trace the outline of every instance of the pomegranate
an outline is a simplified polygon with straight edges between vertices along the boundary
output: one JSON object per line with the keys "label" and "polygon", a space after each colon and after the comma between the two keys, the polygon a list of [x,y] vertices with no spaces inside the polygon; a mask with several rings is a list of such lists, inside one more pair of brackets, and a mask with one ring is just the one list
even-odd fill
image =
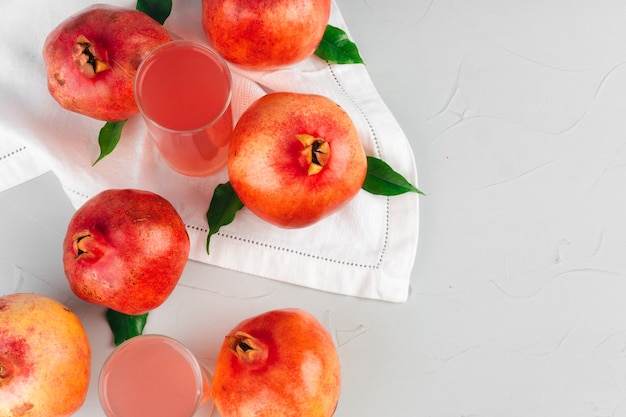
{"label": "pomegranate", "polygon": [[226,336],[219,353],[213,377],[212,394],[216,406],[223,417],[328,417],[333,415],[339,399],[341,379],[339,357],[330,335],[315,317],[302,309],[282,309],[267,312],[243,321],[233,328]]}
{"label": "pomegranate", "polygon": [[82,406],[86,397],[90,380],[91,358],[91,349],[86,333],[77,316],[58,301],[45,296],[27,293],[18,293],[0,296],[0,417],[59,417],[70,416]]}
{"label": "pomegranate", "polygon": [[169,34],[163,26],[144,13],[137,10],[99,4],[95,4],[68,18],[50,32],[45,41],[43,48],[43,56],[47,71],[48,87],[50,93],[63,108],[100,120],[114,122],[127,119],[139,112],[134,99],[133,80],[137,68],[147,53],[159,45],[172,40]]}
{"label": "pomegranate", "polygon": [[308,226],[337,211],[352,199],[360,190],[367,172],[367,160],[355,127],[347,113],[334,102],[325,96],[282,92],[265,95],[252,104],[240,118],[231,137],[228,159],[228,174],[233,189],[244,205],[259,217],[275,225],[286,228],[295,228]]}
{"label": "pomegranate", "polygon": [[202,26],[207,38],[215,49],[227,60],[241,67],[254,70],[270,70],[296,63],[312,55],[321,41],[329,19],[331,0],[265,0],[259,1],[237,0],[202,0]]}
{"label": "pomegranate", "polygon": [[148,191],[127,189],[123,190],[110,189],[93,196],[76,211],[69,223],[63,244],[63,262],[66,275],[73,293],[85,301],[102,305],[118,312],[130,315],[143,314],[161,305],[173,291],[184,269],[190,250],[190,243],[184,222],[170,202],[158,195]]}

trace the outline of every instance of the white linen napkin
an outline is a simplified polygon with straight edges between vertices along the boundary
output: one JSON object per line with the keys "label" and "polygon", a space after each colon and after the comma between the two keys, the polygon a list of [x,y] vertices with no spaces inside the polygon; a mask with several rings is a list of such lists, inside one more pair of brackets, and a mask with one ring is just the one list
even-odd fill
{"label": "white linen napkin", "polygon": [[[177,209],[185,221],[192,243],[190,259],[277,280],[340,294],[397,302],[406,302],[418,239],[418,196],[414,193],[388,198],[361,191],[354,200],[337,213],[308,228],[287,230],[267,224],[243,208],[233,222],[211,238],[210,256],[205,249],[208,228],[205,215],[215,186],[228,180],[226,168],[209,178],[189,178],[176,173],[167,168],[147,135],[144,123],[140,116],[132,117],[125,126],[120,142],[115,150],[96,165],[92,166],[99,153],[97,138],[103,123],[62,109],[48,94],[41,50],[43,42],[49,31],[67,17],[89,5],[87,0],[69,0],[62,2],[36,0],[27,7],[17,1],[4,5],[0,52],[0,191],[18,184],[51,169],[57,176],[75,208],[100,191],[111,188],[133,188],[151,190],[168,199]],[[336,101],[349,113],[356,125],[367,154],[383,159],[412,183],[417,185],[417,175],[412,151],[406,137],[377,92],[364,65],[331,65],[314,56],[288,69],[271,72],[253,72],[232,68],[234,75],[233,108],[235,119],[257,98],[271,90],[322,94]],[[206,42],[200,23],[200,0],[175,0],[173,12],[164,25],[179,37]],[[337,5],[333,3],[330,24],[347,29]],[[133,8],[135,2],[118,0],[107,3]]]}

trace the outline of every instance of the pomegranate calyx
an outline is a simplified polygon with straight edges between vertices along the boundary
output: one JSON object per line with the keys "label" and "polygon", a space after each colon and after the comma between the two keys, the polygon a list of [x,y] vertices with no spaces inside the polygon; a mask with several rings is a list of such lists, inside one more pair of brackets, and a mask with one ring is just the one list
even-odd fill
{"label": "pomegranate calyx", "polygon": [[317,138],[309,134],[295,134],[296,137],[304,147],[302,154],[308,165],[308,175],[315,175],[322,171],[322,170],[330,158],[330,146],[328,142],[321,138]]}
{"label": "pomegranate calyx", "polygon": [[90,78],[94,78],[99,73],[108,70],[110,67],[100,55],[91,41],[90,41],[83,35],[79,35],[75,44],[72,49],[72,53],[74,61],[82,74]]}
{"label": "pomegranate calyx", "polygon": [[233,335],[226,336],[226,341],[230,349],[242,360],[250,364],[260,364],[264,362],[268,355],[268,349],[266,345],[258,339],[244,332],[238,331]]}
{"label": "pomegranate calyx", "polygon": [[6,383],[11,379],[13,375],[9,367],[2,362],[0,360],[0,386],[1,386]]}
{"label": "pomegranate calyx", "polygon": [[78,259],[95,261],[101,257],[104,251],[98,237],[88,230],[82,230],[73,235],[73,247],[74,259],[78,261]]}

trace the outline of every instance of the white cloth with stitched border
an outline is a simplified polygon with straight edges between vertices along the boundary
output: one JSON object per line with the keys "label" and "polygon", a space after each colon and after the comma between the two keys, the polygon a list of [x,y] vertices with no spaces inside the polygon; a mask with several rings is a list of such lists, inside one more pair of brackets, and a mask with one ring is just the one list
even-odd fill
{"label": "white cloth with stitched border", "polygon": [[[306,229],[286,230],[267,224],[245,209],[238,213],[234,222],[212,237],[210,256],[206,251],[207,222],[205,216],[214,188],[228,179],[226,168],[213,176],[205,178],[184,177],[166,167],[148,136],[141,116],[132,117],[125,125],[120,143],[115,150],[96,165],[91,166],[99,152],[97,137],[103,123],[62,109],[48,94],[41,48],[49,31],[70,15],[91,4],[83,0],[56,2],[37,0],[29,8],[16,1],[5,5],[5,22],[0,27],[3,41],[0,47],[0,191],[12,187],[50,170],[58,177],[72,204],[77,208],[97,192],[111,188],[133,188],[151,190],[168,199],[177,209],[185,221],[192,243],[190,259],[255,275],[340,294],[396,302],[406,302],[410,286],[410,274],[415,257],[418,237],[418,196],[413,193],[387,198],[362,191],[345,207],[337,213]],[[364,65],[331,65],[314,56],[288,69],[271,72],[247,72],[234,68],[233,111],[236,119],[257,98],[271,90],[321,94],[333,99],[349,113],[356,125],[367,154],[383,159],[412,183],[417,185],[417,174],[412,151],[406,137],[375,89]],[[165,26],[182,38],[206,42],[200,23],[200,1],[177,0]],[[330,24],[347,29],[337,5],[333,2]],[[112,1],[116,5],[134,8],[132,1]]]}

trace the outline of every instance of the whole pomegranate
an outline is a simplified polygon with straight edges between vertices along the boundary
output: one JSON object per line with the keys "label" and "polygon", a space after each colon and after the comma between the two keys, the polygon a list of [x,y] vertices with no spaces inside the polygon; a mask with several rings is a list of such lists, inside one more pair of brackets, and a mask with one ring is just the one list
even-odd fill
{"label": "whole pomegranate", "polygon": [[228,159],[228,173],[233,189],[244,205],[259,217],[275,225],[286,228],[295,228],[308,226],[338,210],[351,200],[361,189],[367,170],[367,160],[355,127],[347,113],[333,101],[323,96],[317,95],[279,92],[265,95],[252,104],[240,118],[231,137]]}
{"label": "whole pomegranate", "polygon": [[190,243],[184,222],[170,202],[158,195],[148,191],[128,189],[110,189],[93,196],[79,208],[70,220],[63,244],[63,262],[66,276],[73,292],[84,301],[105,306],[113,310],[130,315],[143,314],[161,305],[173,291],[185,267],[190,249]]}
{"label": "whole pomegranate", "polygon": [[330,335],[314,316],[302,309],[282,309],[267,312],[243,321],[233,328],[225,338],[218,356],[213,378],[212,395],[218,410],[223,417],[328,417],[333,415],[339,399],[341,379],[340,364],[337,352]]}
{"label": "whole pomegranate", "polygon": [[258,1],[240,0],[202,0],[202,27],[212,46],[227,60],[241,67],[254,70],[269,70],[297,63],[313,54],[322,39],[329,19],[331,0],[262,0]]}
{"label": "whole pomegranate", "polygon": [[90,378],[91,360],[91,351],[89,341],[82,325],[77,316],[56,300],[41,295],[26,293],[17,293],[0,296],[0,417],[59,417],[70,416],[82,406],[87,395]]}
{"label": "whole pomegranate", "polygon": [[47,71],[48,87],[50,93],[65,109],[97,119],[111,122],[125,120],[139,112],[134,98],[133,81],[137,68],[147,54],[157,46],[172,39],[163,26],[144,13],[137,10],[98,4],[88,7],[82,11],[69,17],[49,33],[43,47],[43,56]]}

